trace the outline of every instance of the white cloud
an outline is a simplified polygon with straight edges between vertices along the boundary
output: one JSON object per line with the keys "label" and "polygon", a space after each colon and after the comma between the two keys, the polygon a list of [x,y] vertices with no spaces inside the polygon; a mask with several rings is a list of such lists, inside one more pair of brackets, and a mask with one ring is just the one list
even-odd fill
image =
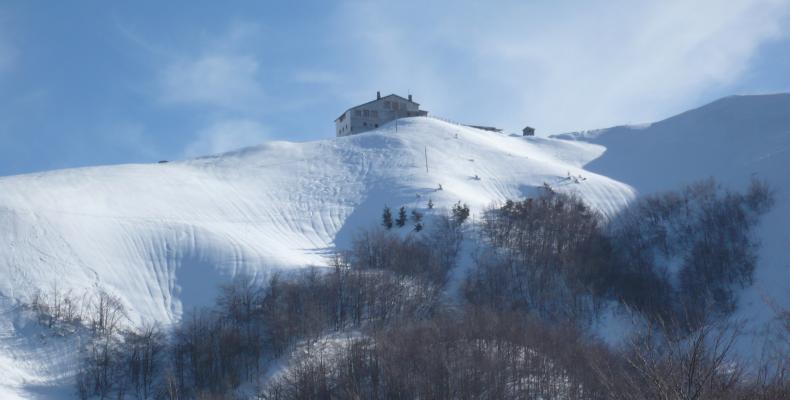
{"label": "white cloud", "polygon": [[[243,23],[232,23],[223,34],[211,35],[203,34],[192,48],[187,48],[166,58],[158,69],[156,97],[160,104],[168,106],[197,107],[204,125],[196,131],[191,142],[186,145],[183,151],[185,158],[225,152],[247,146],[259,144],[267,138],[266,129],[258,120],[265,114],[267,99],[262,81],[261,61],[254,50],[260,37],[256,25]],[[134,41],[144,43],[142,47],[159,56],[168,53],[159,46],[150,46],[129,29],[123,34]]]}
{"label": "white cloud", "polygon": [[298,70],[293,73],[292,78],[297,83],[315,84],[328,85],[335,85],[341,82],[340,76],[334,72],[316,69],[301,69],[303,70]]}
{"label": "white cloud", "polygon": [[267,139],[267,131],[265,127],[256,121],[247,119],[229,119],[215,122],[198,133],[196,140],[189,144],[184,151],[185,157],[192,157],[220,153],[248,146],[260,144]]}
{"label": "white cloud", "polygon": [[183,60],[169,65],[162,71],[161,80],[161,100],[166,103],[177,104],[198,104],[214,106],[231,110],[244,110],[263,105],[263,87],[258,83],[259,64],[255,58],[249,56],[239,55],[208,54],[191,59]]}
{"label": "white cloud", "polygon": [[261,109],[265,100],[265,93],[261,80],[261,64],[252,46],[258,36],[255,25],[236,23],[230,25],[224,34],[209,36],[198,41],[196,47],[176,54],[159,69],[158,80],[158,96],[161,103],[173,105],[196,105],[212,107],[212,111],[223,111],[247,113],[254,113],[256,109]]}
{"label": "white cloud", "polygon": [[338,14],[338,42],[353,43],[346,58],[358,61],[349,73],[356,86],[367,93],[380,87],[385,91],[405,91],[410,88],[428,109],[462,121],[492,124],[514,129],[523,124],[534,124],[543,133],[607,126],[618,123],[650,121],[681,110],[699,101],[706,91],[732,84],[748,69],[750,60],[764,42],[784,36],[790,2],[779,0],[710,0],[698,1],[674,0],[651,2],[618,0],[606,2],[547,3],[507,2],[487,3],[477,2],[425,5],[416,14],[410,2],[368,4],[348,3]]}

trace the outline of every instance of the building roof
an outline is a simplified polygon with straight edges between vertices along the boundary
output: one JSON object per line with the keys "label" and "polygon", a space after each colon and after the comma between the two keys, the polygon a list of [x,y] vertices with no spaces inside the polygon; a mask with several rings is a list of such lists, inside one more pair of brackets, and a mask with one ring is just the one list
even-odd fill
{"label": "building roof", "polygon": [[379,98],[373,100],[347,109],[342,113],[334,120],[337,121],[341,117],[347,112],[354,109],[388,98],[392,97],[396,97],[405,101],[417,105],[419,108],[419,103],[413,101],[403,97],[396,94],[388,94],[390,95],[383,96]]}

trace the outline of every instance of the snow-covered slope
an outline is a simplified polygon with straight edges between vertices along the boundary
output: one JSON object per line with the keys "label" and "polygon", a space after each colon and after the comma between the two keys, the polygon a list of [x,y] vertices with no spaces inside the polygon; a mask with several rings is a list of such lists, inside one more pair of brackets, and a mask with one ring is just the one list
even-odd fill
{"label": "snow-covered slope", "polygon": [[[185,308],[213,301],[212,290],[220,279],[239,273],[265,274],[272,269],[324,264],[334,247],[347,245],[356,230],[377,223],[383,205],[425,208],[429,197],[439,208],[462,200],[478,210],[492,202],[525,196],[545,182],[566,190],[578,190],[590,203],[605,213],[612,213],[633,197],[631,188],[608,178],[582,171],[581,166],[603,153],[601,146],[550,139],[524,139],[463,127],[428,118],[415,118],[399,122],[397,133],[392,125],[361,135],[304,143],[274,142],[221,155],[164,164],[110,166],[64,170],[2,178],[0,182],[0,277],[0,294],[18,299],[57,283],[61,290],[82,290],[96,284],[121,297],[136,322],[143,318],[167,322],[178,318]],[[569,174],[587,177],[578,184],[564,178]]]}
{"label": "snow-covered slope", "polygon": [[511,137],[426,118],[400,120],[397,132],[392,124],[364,134],[305,143],[274,142],[221,155],[164,164],[126,165],[74,169],[0,178],[0,398],[50,397],[70,391],[65,379],[70,360],[62,350],[75,347],[66,339],[40,338],[15,307],[16,300],[26,300],[35,290],[53,287],[80,293],[97,285],[121,298],[133,323],[151,321],[176,322],[187,309],[212,302],[218,282],[240,273],[264,278],[273,270],[325,264],[333,249],[346,247],[357,230],[377,224],[384,205],[425,209],[430,198],[439,209],[460,201],[470,204],[474,215],[492,202],[528,196],[546,182],[558,190],[575,191],[604,214],[611,215],[640,193],[674,188],[697,179],[713,176],[728,186],[742,188],[753,175],[768,180],[777,191],[777,204],[761,226],[762,252],[754,287],[743,294],[740,314],[767,319],[765,296],[785,306],[790,304],[790,178],[790,95],[731,97],[651,125],[560,135],[564,139]]}
{"label": "snow-covered slope", "polygon": [[[732,96],[653,124],[635,127],[623,126],[595,131],[556,135],[561,138],[576,139],[605,146],[607,150],[602,156],[587,164],[585,168],[629,184],[641,194],[674,189],[697,180],[713,177],[728,188],[744,189],[752,177],[766,180],[776,192],[776,204],[770,213],[764,216],[758,233],[762,246],[754,285],[742,294],[738,315],[753,322],[764,322],[771,317],[772,311],[767,302],[790,309],[790,197],[790,94]],[[751,327],[759,327],[761,323],[751,323]]]}
{"label": "snow-covered slope", "polygon": [[[68,364],[56,350],[68,345],[54,339],[33,345],[25,324],[13,306],[16,300],[27,300],[37,290],[57,289],[80,294],[96,286],[120,297],[133,323],[148,321],[172,322],[194,306],[212,303],[218,282],[240,273],[264,278],[271,270],[325,264],[334,248],[347,246],[356,230],[378,224],[383,205],[425,209],[430,198],[438,209],[460,201],[468,203],[475,213],[492,202],[529,195],[546,182],[559,190],[576,191],[605,214],[612,214],[634,197],[628,185],[582,170],[582,166],[605,151],[599,145],[551,139],[512,137],[456,125],[429,118],[412,118],[387,126],[365,134],[305,143],[273,142],[220,155],[163,164],[108,166],[65,170],[0,178],[0,333],[0,395],[19,393],[20,397],[36,396],[50,384],[60,382],[61,391],[71,389],[62,382],[63,369],[41,367]],[[575,183],[567,174],[586,178]]]}

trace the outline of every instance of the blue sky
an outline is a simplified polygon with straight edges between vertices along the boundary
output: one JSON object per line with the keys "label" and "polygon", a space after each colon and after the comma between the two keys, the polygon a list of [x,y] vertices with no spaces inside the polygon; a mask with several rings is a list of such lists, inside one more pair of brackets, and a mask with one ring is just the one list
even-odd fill
{"label": "blue sky", "polygon": [[463,122],[498,126],[514,132],[529,123],[544,134],[657,120],[726,95],[790,91],[790,0],[610,1],[605,2],[569,1],[449,1],[317,2],[73,1],[0,1],[0,176],[68,167],[185,158],[273,140],[312,140],[334,136],[333,119],[347,107],[370,100],[377,92],[412,93],[424,108],[437,115]]}

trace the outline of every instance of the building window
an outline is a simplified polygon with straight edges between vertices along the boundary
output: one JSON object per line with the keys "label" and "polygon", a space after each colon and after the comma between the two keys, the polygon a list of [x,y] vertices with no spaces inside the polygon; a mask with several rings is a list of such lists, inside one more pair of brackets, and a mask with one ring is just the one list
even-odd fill
{"label": "building window", "polygon": [[361,110],[355,110],[354,113],[354,115],[358,117],[362,115]]}
{"label": "building window", "polygon": [[384,107],[387,109],[391,109],[391,102],[389,101],[385,101],[384,103]]}
{"label": "building window", "polygon": [[375,118],[378,118],[378,111],[376,110],[372,110],[371,112],[371,116]]}
{"label": "building window", "polygon": [[392,108],[397,111],[399,108],[399,103],[396,102],[392,102]]}
{"label": "building window", "polygon": [[369,117],[370,115],[370,111],[366,109],[363,111],[364,117]]}

